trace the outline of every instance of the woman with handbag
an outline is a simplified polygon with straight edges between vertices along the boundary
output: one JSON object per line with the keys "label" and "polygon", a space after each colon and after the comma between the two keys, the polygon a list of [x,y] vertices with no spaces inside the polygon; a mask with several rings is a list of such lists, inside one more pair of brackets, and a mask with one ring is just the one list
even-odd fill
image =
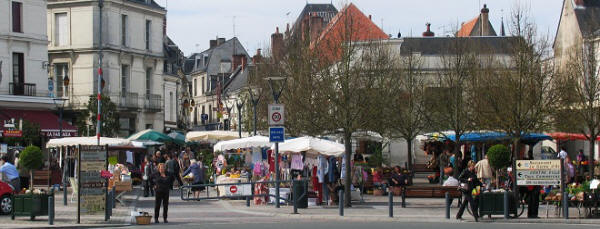
{"label": "woman with handbag", "polygon": [[461,174],[458,179],[461,183],[460,182],[459,189],[463,194],[464,198],[459,210],[455,218],[462,221],[462,215],[468,203],[470,207],[476,222],[478,222],[478,217],[479,219],[477,208],[477,204],[473,196],[473,191],[476,187],[481,185],[481,183],[477,177],[475,170],[475,163],[472,161],[468,161],[468,167]]}

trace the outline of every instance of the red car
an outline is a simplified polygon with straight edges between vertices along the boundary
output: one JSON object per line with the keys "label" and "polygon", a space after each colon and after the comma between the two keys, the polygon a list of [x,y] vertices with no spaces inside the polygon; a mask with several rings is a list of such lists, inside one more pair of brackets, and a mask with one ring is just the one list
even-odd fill
{"label": "red car", "polygon": [[14,192],[12,188],[6,183],[0,181],[0,213],[3,214],[10,214],[12,211],[13,205],[12,200],[11,198]]}

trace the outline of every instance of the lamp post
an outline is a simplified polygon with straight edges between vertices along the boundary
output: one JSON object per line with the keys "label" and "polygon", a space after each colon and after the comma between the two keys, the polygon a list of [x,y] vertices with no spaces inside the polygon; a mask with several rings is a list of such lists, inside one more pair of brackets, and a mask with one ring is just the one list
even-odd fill
{"label": "lamp post", "polygon": [[[53,101],[59,112],[59,121],[58,119],[59,127],[59,138],[63,137],[62,131],[63,127],[62,122],[63,124],[63,111],[65,103],[68,99],[64,98],[53,98]],[[67,178],[68,170],[66,166],[68,165],[65,155],[65,161],[63,169],[63,177],[62,181],[63,185],[63,205],[67,207]],[[64,86],[68,86],[68,81],[66,81]]]}
{"label": "lamp post", "polygon": [[251,88],[248,88],[249,93],[251,101],[253,106],[254,118],[254,125],[253,129],[254,135],[255,137],[257,134],[257,106],[260,101],[261,95],[261,88],[259,88],[253,89],[259,94],[255,96],[253,93]]}
{"label": "lamp post", "polygon": [[238,113],[238,130],[239,138],[242,138],[241,119],[242,117],[242,109],[245,103],[245,101],[241,99],[237,99],[236,101],[236,105]]}
{"label": "lamp post", "polygon": [[[279,99],[285,87],[287,81],[287,77],[268,77],[264,79],[269,82],[269,86],[272,92],[273,97],[275,104],[279,104]],[[279,156],[279,142],[275,142],[275,163],[274,161],[275,167],[275,181],[276,185],[275,190],[276,194],[276,208],[280,208],[280,200],[279,202],[280,194],[280,181]],[[279,88],[277,88],[277,82],[282,82],[279,84]]]}

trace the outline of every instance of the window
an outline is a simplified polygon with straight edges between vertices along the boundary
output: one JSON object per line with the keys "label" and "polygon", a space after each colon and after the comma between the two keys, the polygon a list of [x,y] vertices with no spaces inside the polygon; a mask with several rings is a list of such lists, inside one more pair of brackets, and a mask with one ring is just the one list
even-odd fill
{"label": "window", "polygon": [[202,94],[204,94],[205,90],[205,81],[203,76],[201,82],[202,80],[201,84],[202,82]]}
{"label": "window", "polygon": [[130,74],[129,65],[122,65],[121,72],[121,96],[124,97],[129,90],[129,76]]}
{"label": "window", "polygon": [[145,29],[145,44],[146,50],[150,50],[150,32],[151,22],[150,20],[146,20]]}
{"label": "window", "polygon": [[197,96],[198,95],[197,90],[197,79],[194,79],[193,82],[193,88],[194,96]]}
{"label": "window", "polygon": [[22,53],[13,53],[13,83],[18,84],[23,84],[24,82],[24,54]]}
{"label": "window", "polygon": [[153,124],[146,124],[145,127],[146,125],[146,129],[153,129]]}
{"label": "window", "polygon": [[12,2],[12,31],[21,33],[23,32],[22,23],[22,3],[20,2]]}
{"label": "window", "polygon": [[121,20],[121,33],[122,31],[121,42],[122,46],[127,46],[127,15],[122,15]]}
{"label": "window", "polygon": [[208,55],[205,55],[204,58],[204,66],[206,67],[208,63]]}
{"label": "window", "polygon": [[66,63],[57,63],[55,64],[56,92],[56,96],[59,97],[68,96],[68,87],[65,86],[65,80],[69,80],[69,73],[68,64]]}
{"label": "window", "polygon": [[69,37],[67,17],[67,13],[56,13],[55,16],[55,26],[54,35],[55,37],[54,42],[55,46],[63,46],[68,45]]}
{"label": "window", "polygon": [[147,68],[146,71],[146,94],[148,97],[151,93],[152,81],[152,68]]}

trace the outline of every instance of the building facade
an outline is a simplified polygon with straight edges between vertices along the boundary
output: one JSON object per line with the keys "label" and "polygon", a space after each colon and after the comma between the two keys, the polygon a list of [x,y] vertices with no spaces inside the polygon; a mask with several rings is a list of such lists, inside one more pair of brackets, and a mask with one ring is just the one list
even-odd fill
{"label": "building facade", "polygon": [[[90,96],[97,93],[99,62],[99,56],[103,55],[102,68],[102,93],[110,98],[118,107],[120,129],[119,136],[124,137],[141,130],[148,129],[163,130],[165,118],[163,102],[165,89],[163,80],[164,42],[166,31],[166,10],[152,0],[104,0],[102,10],[99,6],[99,1],[71,1],[49,0],[47,12],[47,29],[49,36],[48,53],[52,76],[56,85],[54,92],[56,96],[68,99],[68,109],[76,112],[85,108]],[[100,38],[102,43],[102,51],[99,52]],[[100,11],[102,15],[102,23],[100,23]]]}

